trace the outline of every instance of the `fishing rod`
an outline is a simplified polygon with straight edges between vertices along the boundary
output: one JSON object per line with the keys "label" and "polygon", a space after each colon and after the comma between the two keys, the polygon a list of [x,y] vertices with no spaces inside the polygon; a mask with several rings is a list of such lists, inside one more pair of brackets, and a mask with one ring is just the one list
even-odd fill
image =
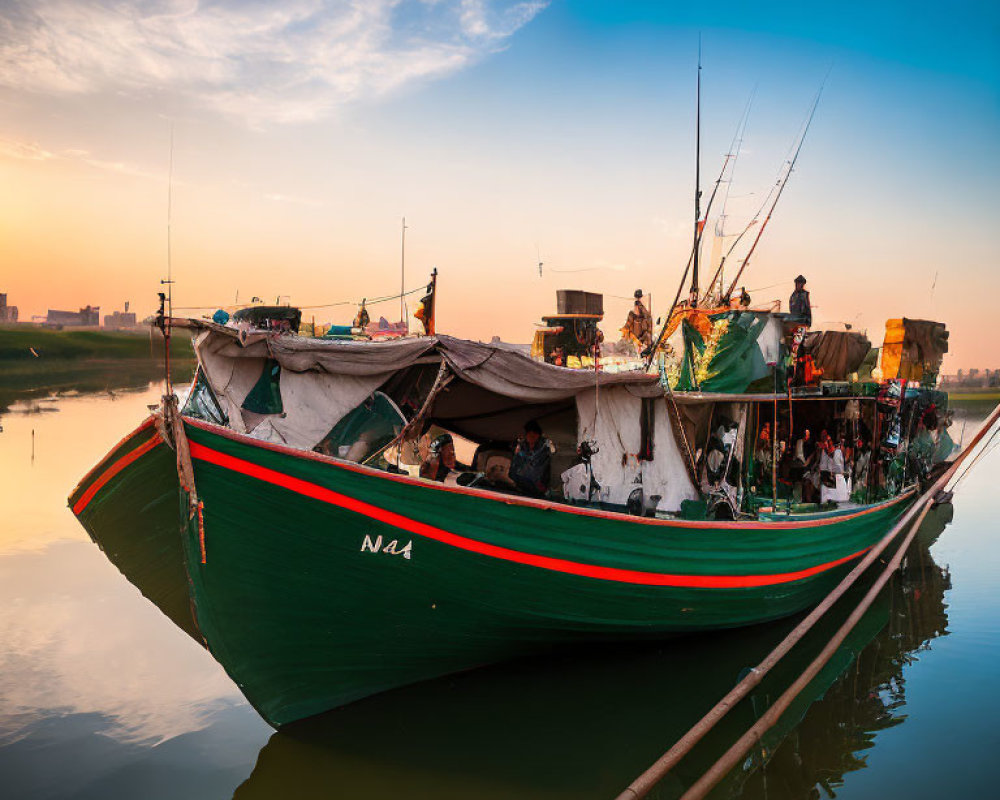
{"label": "fishing rod", "polygon": [[705,296],[706,300],[714,286],[716,281],[720,279],[722,275],[725,263],[744,237],[750,230],[754,226],[758,224],[760,216],[769,203],[775,191],[779,187],[781,180],[780,175],[757,211],[720,260],[720,264]]}
{"label": "fishing rod", "polygon": [[[740,154],[745,136],[750,111],[756,91],[756,85],[748,98],[741,120],[738,125],[729,149],[733,164],[723,201],[722,211],[719,218],[720,222],[724,227],[725,212],[734,176],[736,164]],[[732,251],[732,246],[724,256],[701,300],[702,304],[707,301],[716,283],[720,278],[726,258]],[[727,163],[724,163],[722,172],[716,184],[716,189],[722,180]],[[737,244],[747,230],[744,230],[733,245]],[[722,228],[716,232],[718,236],[722,237]]]}
{"label": "fishing rod", "polygon": [[739,279],[749,262],[757,246],[793,171],[813,119],[825,85],[826,77],[824,77],[813,103],[793,156],[782,179],[779,179],[774,199],[751,247],[725,294],[720,299],[720,305],[728,305],[733,291]]}
{"label": "fishing rod", "polygon": [[733,165],[725,193],[719,218],[720,232],[724,231],[724,224],[728,202],[734,180],[736,164],[742,149],[742,145],[745,140],[749,114],[758,86],[755,84],[751,91],[744,110],[742,122],[738,127],[729,151],[736,150],[733,161]]}

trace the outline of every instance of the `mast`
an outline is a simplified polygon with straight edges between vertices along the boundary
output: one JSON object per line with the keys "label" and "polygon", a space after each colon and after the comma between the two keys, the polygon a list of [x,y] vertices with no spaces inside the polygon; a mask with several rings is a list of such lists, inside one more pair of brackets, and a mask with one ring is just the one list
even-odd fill
{"label": "mast", "polygon": [[700,105],[701,83],[701,39],[699,34],[696,100],[696,174],[694,204],[693,262],[690,296],[690,303],[692,307],[697,306],[699,293],[698,277],[700,240],[700,222],[701,218],[700,201],[701,194],[700,185]]}

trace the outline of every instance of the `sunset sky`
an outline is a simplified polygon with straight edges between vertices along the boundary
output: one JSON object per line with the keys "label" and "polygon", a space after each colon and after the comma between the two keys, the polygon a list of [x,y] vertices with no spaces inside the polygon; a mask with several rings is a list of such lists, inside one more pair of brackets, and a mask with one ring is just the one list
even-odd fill
{"label": "sunset sky", "polygon": [[[129,300],[140,315],[151,312],[167,266],[167,178],[173,129],[171,240],[175,306],[199,314],[257,296],[311,306],[399,291],[400,217],[407,216],[407,289],[419,286],[434,265],[440,272],[439,330],[456,335],[527,342],[541,313],[555,310],[555,289],[580,288],[606,292],[607,332],[616,327],[635,288],[653,292],[654,311],[664,311],[687,259],[693,213],[695,80],[699,33],[703,60],[702,179],[707,198],[751,92],[755,95],[727,206],[727,234],[743,229],[773,183],[825,74],[830,76],[796,169],[744,280],[755,300],[787,299],[799,271],[808,277],[818,328],[852,322],[881,344],[884,319],[899,315],[940,319],[953,331],[947,369],[1000,366],[994,330],[1000,275],[996,192],[1000,182],[1000,10],[996,2],[758,3],[673,4],[658,2],[493,2],[470,0],[226,2],[98,0],[0,0],[0,288],[26,319],[52,308],[75,309],[90,302],[109,312]],[[352,305],[307,310],[321,322],[350,322]],[[371,309],[397,319],[398,304]]]}

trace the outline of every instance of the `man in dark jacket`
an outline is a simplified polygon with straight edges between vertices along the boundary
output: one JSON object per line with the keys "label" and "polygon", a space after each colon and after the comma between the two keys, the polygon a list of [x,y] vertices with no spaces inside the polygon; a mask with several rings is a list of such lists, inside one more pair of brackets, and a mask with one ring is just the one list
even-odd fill
{"label": "man in dark jacket", "polygon": [[807,327],[811,327],[812,318],[809,294],[805,289],[806,280],[804,276],[800,275],[795,278],[795,290],[792,294],[789,301],[789,311],[790,319],[804,323]]}
{"label": "man in dark jacket", "polygon": [[509,476],[520,490],[529,495],[544,496],[549,487],[551,464],[551,449],[548,440],[542,436],[541,428],[534,419],[524,426],[524,437],[518,444],[512,459]]}

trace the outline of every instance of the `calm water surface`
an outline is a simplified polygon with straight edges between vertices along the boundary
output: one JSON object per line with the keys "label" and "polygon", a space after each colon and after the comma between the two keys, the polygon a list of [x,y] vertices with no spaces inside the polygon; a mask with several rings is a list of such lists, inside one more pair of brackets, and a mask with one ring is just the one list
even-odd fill
{"label": "calm water surface", "polygon": [[[147,390],[65,397],[19,405],[2,414],[0,440],[0,798],[424,798],[611,798],[663,752],[785,634],[796,620],[653,646],[574,650],[546,659],[501,665],[387,693],[276,732],[263,723],[209,654],[176,628],[107,562],[66,508],[66,497],[79,478],[146,414],[160,390]],[[961,483],[952,506],[942,506],[929,518],[900,578],[885,590],[823,675],[817,678],[767,741],[714,793],[717,798],[890,798],[988,797],[1000,794],[993,766],[1000,743],[1000,691],[995,683],[1000,655],[1000,529],[996,514],[999,450],[986,455]],[[675,798],[758,717],[808,662],[846,613],[840,610],[780,668],[658,788],[655,797]]]}

